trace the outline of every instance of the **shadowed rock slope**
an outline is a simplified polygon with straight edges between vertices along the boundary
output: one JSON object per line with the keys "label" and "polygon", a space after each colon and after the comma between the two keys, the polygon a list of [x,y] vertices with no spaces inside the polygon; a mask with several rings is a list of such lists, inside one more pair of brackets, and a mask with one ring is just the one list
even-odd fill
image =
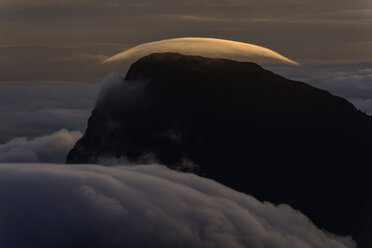
{"label": "shadowed rock slope", "polygon": [[[85,134],[68,154],[67,163],[94,163],[109,157],[125,157],[133,161],[143,158],[145,154],[152,154],[162,163],[172,168],[190,170],[204,176],[212,178],[235,189],[251,194],[261,200],[266,200],[276,203],[287,203],[303,212],[318,225],[332,232],[345,235],[352,235],[362,247],[372,247],[372,240],[369,234],[372,223],[371,185],[370,181],[371,173],[369,154],[372,147],[372,122],[370,117],[358,110],[346,100],[301,82],[289,80],[264,69],[257,64],[220,59],[214,59],[170,53],[160,53],[143,57],[133,64],[122,82],[128,86],[101,93],[91,117]],[[189,166],[196,164],[200,167]]]}

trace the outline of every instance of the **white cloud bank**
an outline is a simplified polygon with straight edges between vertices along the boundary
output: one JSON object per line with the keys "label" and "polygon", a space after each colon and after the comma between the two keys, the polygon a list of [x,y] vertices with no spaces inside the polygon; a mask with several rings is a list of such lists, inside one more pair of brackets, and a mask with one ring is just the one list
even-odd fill
{"label": "white cloud bank", "polygon": [[108,167],[93,165],[14,164],[0,164],[0,194],[3,200],[0,205],[0,247],[96,247],[207,247],[290,248],[350,248],[356,246],[350,238],[343,238],[326,233],[313,225],[309,219],[299,212],[286,205],[275,206],[267,202],[263,203],[248,195],[237,192],[214,181],[191,174],[173,171],[159,165]]}
{"label": "white cloud bank", "polygon": [[294,61],[289,59],[269,49],[259,46],[235,41],[211,38],[200,38],[189,37],[185,38],[176,38],[141,44],[107,59],[106,58],[105,63],[123,60],[129,61],[133,61],[152,53],[171,52],[175,52],[190,55],[198,55],[207,57],[233,59],[231,60],[254,62],[260,64],[284,64],[299,65]]}
{"label": "white cloud bank", "polygon": [[61,130],[48,135],[41,136],[33,139],[28,139],[25,137],[19,137],[15,138],[4,144],[0,144],[0,162],[40,162],[61,163],[65,163],[67,154],[68,152],[82,135],[81,131],[69,131],[65,129],[61,129]]}

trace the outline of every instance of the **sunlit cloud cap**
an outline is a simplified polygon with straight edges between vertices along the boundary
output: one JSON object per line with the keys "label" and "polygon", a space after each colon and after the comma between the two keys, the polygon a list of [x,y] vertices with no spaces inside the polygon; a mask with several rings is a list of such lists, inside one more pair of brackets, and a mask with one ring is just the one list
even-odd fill
{"label": "sunlit cloud cap", "polygon": [[111,57],[105,60],[105,63],[119,61],[134,61],[142,57],[152,53],[173,52],[189,55],[198,55],[206,57],[230,59],[240,61],[254,62],[263,65],[287,64],[292,65],[298,65],[298,63],[278,53],[267,48],[251,44],[229,40],[210,38],[205,38],[188,37],[184,38],[179,38],[169,39],[147,43],[141,44]]}

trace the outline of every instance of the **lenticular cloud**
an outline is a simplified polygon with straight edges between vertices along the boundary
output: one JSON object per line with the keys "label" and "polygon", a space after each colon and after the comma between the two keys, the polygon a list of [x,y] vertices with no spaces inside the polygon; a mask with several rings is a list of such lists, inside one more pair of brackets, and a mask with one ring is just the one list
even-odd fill
{"label": "lenticular cloud", "polygon": [[169,39],[153,42],[141,44],[107,59],[104,62],[111,62],[124,60],[133,61],[152,53],[171,52],[181,53],[187,55],[198,55],[207,57],[233,59],[231,60],[254,62],[262,65],[267,64],[283,64],[298,65],[296,62],[285,57],[278,53],[266,48],[259,46],[235,41],[211,38],[187,38],[181,38]]}
{"label": "lenticular cloud", "polygon": [[263,203],[246,194],[239,193],[214,181],[191,174],[175,172],[159,165],[106,167],[94,165],[13,164],[0,164],[0,194],[2,198],[0,206],[0,247],[96,247],[202,247],[299,248],[350,248],[355,246],[351,238],[343,238],[325,233],[312,224],[308,218],[286,205],[275,206],[267,202]]}

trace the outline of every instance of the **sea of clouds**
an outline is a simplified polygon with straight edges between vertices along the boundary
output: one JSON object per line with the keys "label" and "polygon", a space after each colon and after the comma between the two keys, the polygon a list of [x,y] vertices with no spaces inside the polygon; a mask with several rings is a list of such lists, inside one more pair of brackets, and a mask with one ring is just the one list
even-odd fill
{"label": "sea of clouds", "polygon": [[0,82],[0,143],[3,144],[17,137],[24,137],[31,139],[45,135],[49,135],[62,129],[84,132],[89,117],[93,108],[97,96],[100,89],[100,84],[93,82],[89,83],[73,82],[43,81],[21,82]]}
{"label": "sea of clouds", "polygon": [[355,107],[370,115],[372,114],[372,62],[362,62],[364,63],[344,64],[315,64],[303,65],[295,68],[285,67],[270,67],[267,69],[293,80],[302,81],[318,88],[326,90],[335,95],[345,98],[356,106]]}
{"label": "sea of clouds", "polygon": [[62,129],[58,131],[51,134],[38,137],[33,139],[29,139],[25,137],[20,137],[14,138],[8,142],[0,145],[0,162],[32,162],[55,163],[65,163],[66,159],[66,156],[68,152],[82,135],[81,131],[69,131],[65,129]]}
{"label": "sea of clouds", "polygon": [[330,234],[318,228],[303,214],[287,205],[276,206],[267,202],[261,202],[246,194],[235,191],[216,182],[193,174],[174,171],[160,165],[140,165],[107,167],[96,165],[71,165],[11,163],[2,163],[0,167],[0,194],[3,200],[0,205],[0,247],[88,247],[92,248],[97,247],[199,247],[302,248],[353,248],[355,244],[350,237],[341,237]]}

